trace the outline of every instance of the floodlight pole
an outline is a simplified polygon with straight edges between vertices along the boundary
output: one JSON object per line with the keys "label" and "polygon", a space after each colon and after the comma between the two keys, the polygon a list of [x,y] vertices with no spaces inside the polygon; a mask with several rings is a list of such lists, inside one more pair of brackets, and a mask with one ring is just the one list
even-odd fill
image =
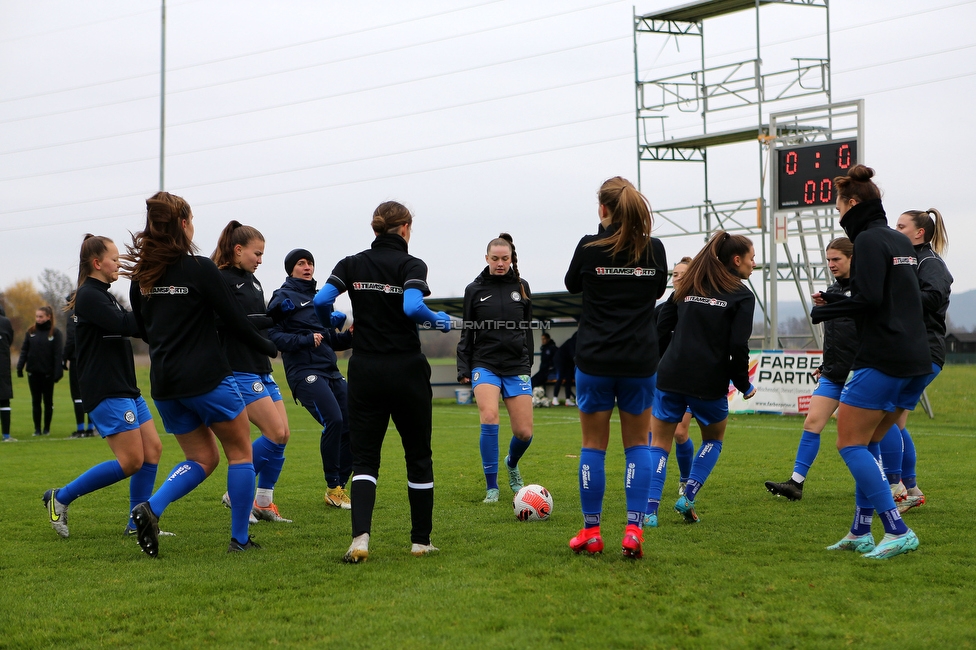
{"label": "floodlight pole", "polygon": [[161,75],[160,79],[161,83],[160,100],[160,136],[159,159],[159,191],[164,191],[165,187],[164,181],[165,163],[165,107],[166,89],[165,85],[166,79],[166,1],[162,0],[161,5]]}

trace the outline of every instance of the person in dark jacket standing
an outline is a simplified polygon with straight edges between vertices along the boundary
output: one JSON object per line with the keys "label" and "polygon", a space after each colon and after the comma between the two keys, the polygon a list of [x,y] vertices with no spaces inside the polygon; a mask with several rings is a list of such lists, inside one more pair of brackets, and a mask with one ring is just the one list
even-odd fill
{"label": "person in dark jacket standing", "polygon": [[[805,479],[819,452],[821,433],[827,422],[838,406],[841,393],[850,371],[858,344],[855,320],[843,317],[823,322],[823,351],[822,364],[814,373],[818,380],[818,384],[812,395],[797,452],[792,476],[787,481],[780,483],[766,480],[765,487],[772,494],[796,501],[802,498]],[[853,245],[847,237],[840,237],[830,242],[825,251],[826,265],[836,280],[824,293],[851,296],[850,270]],[[827,304],[821,298],[818,304]]]}
{"label": "person in dark jacket standing", "polygon": [[458,382],[472,385],[478,405],[481,425],[480,442],[482,465],[486,481],[485,503],[498,503],[499,491],[497,480],[499,448],[499,396],[503,399],[510,418],[513,434],[504,463],[512,491],[517,492],[524,486],[518,462],[531,444],[533,420],[530,373],[532,363],[531,312],[531,292],[527,282],[519,274],[515,248],[511,235],[503,233],[488,243],[486,257],[487,266],[464,291],[463,331],[457,349]]}
{"label": "person in dark jacket standing", "polygon": [[[61,331],[54,326],[53,310],[49,305],[36,309],[35,323],[27,330],[17,366],[18,377],[22,377],[25,367],[28,374],[28,382],[32,399],[32,413],[35,430],[33,436],[49,435],[53,413],[53,387],[63,376],[62,358],[64,341]],[[41,423],[43,400],[43,428]]]}
{"label": "person in dark jacket standing", "polygon": [[659,365],[652,423],[651,460],[654,471],[649,492],[647,525],[657,527],[656,507],[660,501],[666,474],[666,464],[676,428],[690,407],[702,431],[702,443],[692,465],[685,489],[673,508],[689,523],[699,522],[694,500],[717,463],[721,452],[728,418],[728,394],[730,381],[748,400],[755,395],[756,390],[749,380],[749,338],[752,330],[755,296],[742,281],[749,278],[755,267],[755,251],[750,238],[719,230],[693,259],[674,292],[673,301],[677,306],[673,337]]}
{"label": "person in dark jacket standing", "polygon": [[274,322],[268,334],[281,352],[287,381],[295,399],[302,404],[322,428],[320,439],[320,453],[327,490],[324,495],[325,503],[336,508],[351,509],[351,501],[345,488],[352,472],[352,456],[349,445],[349,424],[346,381],[338,369],[335,351],[348,349],[352,344],[352,332],[338,333],[336,329],[344,324],[345,316],[340,312],[333,312],[329,326],[324,326],[316,316],[312,302],[316,292],[316,282],[313,278],[315,266],[312,254],[304,249],[295,249],[286,256],[284,266],[288,277],[280,288],[274,292],[267,310]]}
{"label": "person in dark jacket standing", "polygon": [[564,405],[569,406],[575,406],[572,389],[575,381],[576,367],[575,361],[578,330],[558,347],[555,357],[555,361],[557,372],[557,378],[551,403],[554,407],[559,405],[558,397],[561,389],[565,390]]}
{"label": "person in dark jacket standing", "polygon": [[541,343],[539,353],[540,358],[539,365],[539,369],[536,374],[532,376],[532,387],[545,387],[550,374],[555,367],[555,358],[557,351],[557,347],[547,332],[541,333]]}
{"label": "person in dark jacket standing", "polygon": [[[79,375],[82,405],[117,459],[94,465],[65,486],[50,489],[42,496],[50,524],[61,537],[69,537],[67,508],[75,499],[130,477],[130,510],[151,497],[162,448],[150,411],[138,388],[129,337],[142,334],[132,313],[124,310],[108,289],[119,277],[119,252],[112,239],[88,234],[82,243],[79,261],[79,286],[67,304],[76,320],[77,351],[72,372]],[[125,528],[125,535],[135,535],[135,527],[131,521]]]}
{"label": "person in dark jacket standing", "polygon": [[374,211],[371,224],[375,237],[370,249],[341,260],[313,301],[320,322],[331,322],[333,300],[348,290],[356,323],[349,369],[350,443],[353,455],[352,500],[352,542],[342,560],[354,564],[368,559],[370,534],[383,442],[391,417],[404,447],[411,518],[411,554],[421,557],[437,550],[431,543],[434,484],[431,445],[432,417],[430,367],[421,351],[417,322],[447,332],[451,327],[451,318],[443,312],[435,314],[423,303],[423,297],[430,294],[426,280],[427,270],[425,263],[407,252],[414,217],[404,205],[393,201],[381,203]]}
{"label": "person in dark jacket standing", "polygon": [[[838,434],[837,446],[855,481],[855,517],[849,534],[828,549],[856,551],[871,559],[884,559],[915,550],[919,544],[918,536],[904,524],[883,474],[879,471],[881,439],[903,411],[914,409],[930,375],[932,363],[929,350],[918,343],[926,339],[921,293],[916,272],[918,257],[910,241],[903,235],[888,227],[879,189],[872,180],[875,171],[859,163],[834,181],[841,225],[854,245],[851,272],[852,295],[848,297],[820,294],[827,304],[815,306],[811,314],[814,324],[839,317],[855,317],[859,346],[852,365],[853,374],[841,393],[837,424]],[[875,511],[879,512],[885,531],[885,537],[876,546],[871,531],[871,524]]]}
{"label": "person in dark jacket standing", "polygon": [[[287,417],[280,391],[271,374],[272,369],[269,356],[250,347],[218,319],[217,324],[222,350],[230,365],[240,393],[245,403],[248,418],[262,434],[252,442],[252,461],[257,480],[252,516],[257,520],[287,523],[292,521],[281,516],[274,500],[274,490],[285,460],[284,453],[290,434]],[[272,321],[265,313],[266,306],[263,290],[254,273],[262,262],[265,244],[264,236],[256,229],[233,220],[229,223],[219,236],[217,246],[211,258],[217,266],[230,291],[243,307],[249,319],[264,337]],[[221,503],[232,509],[229,493],[225,493]]]}
{"label": "person in dark jacket standing", "polygon": [[12,438],[10,434],[11,411],[10,401],[13,397],[12,385],[10,349],[13,344],[14,334],[12,324],[6,316],[2,304],[0,304],[0,431],[2,431],[2,441],[7,442],[17,442],[16,438]]}
{"label": "person in dark jacket standing", "polygon": [[[912,210],[901,214],[896,224],[896,229],[906,235],[914,246],[918,259],[917,273],[922,296],[923,312],[932,364],[932,370],[927,383],[933,382],[943,368],[945,361],[946,316],[953,279],[942,257],[948,246],[948,239],[942,215],[937,209],[933,208],[926,211]],[[885,471],[900,513],[925,504],[925,496],[917,485],[916,468],[916,448],[907,427],[908,412],[904,411],[882,440],[881,450]]]}
{"label": "person in dark jacket standing", "polygon": [[255,476],[247,413],[230,365],[222,353],[215,323],[215,315],[248,346],[268,356],[276,355],[276,347],[259,333],[228,288],[215,264],[207,257],[193,255],[193,213],[184,198],[160,191],[147,200],[146,229],[134,235],[125,258],[131,283],[130,298],[134,315],[146,335],[150,350],[152,395],[167,431],[175,435],[187,460],[179,462],[162,486],[145,502],[137,505],[132,512],[141,549],[153,558],[158,554],[158,519],[170,503],[188,494],[214,471],[219,461],[218,439],[228,460],[227,488],[232,504],[230,553],[261,548],[249,538],[249,521],[254,499]]}
{"label": "person in dark jacket standing", "polygon": [[[70,393],[72,399],[76,422],[76,429],[70,437],[75,438],[90,437],[94,436],[94,426],[89,417],[87,430],[85,426],[85,411],[83,407],[77,372],[72,367],[77,360],[76,338],[75,334],[77,321],[74,308],[66,308],[65,317],[66,324],[65,341],[63,352],[63,367],[68,373]],[[65,298],[68,305],[74,305],[75,291]]]}
{"label": "person in dark jacket standing", "polygon": [[603,229],[596,235],[584,236],[578,244],[564,280],[569,293],[583,293],[576,348],[576,383],[582,438],[579,466],[579,483],[584,528],[568,543],[573,552],[600,553],[605,548],[600,529],[605,488],[605,458],[610,436],[610,420],[615,404],[618,408],[626,463],[625,487],[627,523],[622,542],[623,556],[636,559],[642,557],[644,513],[648,497],[651,463],[647,437],[654,390],[654,377],[659,361],[654,310],[667,285],[667,260],[663,244],[651,235],[653,223],[648,200],[626,179],[617,176],[604,182],[598,193],[598,215]]}

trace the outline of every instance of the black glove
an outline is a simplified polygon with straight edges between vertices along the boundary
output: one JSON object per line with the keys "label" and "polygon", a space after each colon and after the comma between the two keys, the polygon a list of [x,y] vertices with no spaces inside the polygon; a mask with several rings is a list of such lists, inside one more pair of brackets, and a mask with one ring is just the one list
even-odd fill
{"label": "black glove", "polygon": [[18,369],[17,371],[17,375],[19,378],[23,378],[24,374],[23,369]]}

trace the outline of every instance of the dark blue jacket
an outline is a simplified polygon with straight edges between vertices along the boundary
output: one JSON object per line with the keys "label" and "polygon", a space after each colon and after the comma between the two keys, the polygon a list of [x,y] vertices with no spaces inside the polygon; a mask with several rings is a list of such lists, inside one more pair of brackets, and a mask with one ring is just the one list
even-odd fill
{"label": "dark blue jacket", "polygon": [[[341,374],[337,369],[335,350],[349,349],[352,344],[352,332],[338,333],[334,327],[323,325],[315,314],[312,301],[316,293],[316,281],[288,277],[280,288],[274,292],[268,306],[268,313],[276,323],[267,333],[281,353],[288,383],[292,389],[309,375],[316,374],[331,378],[340,378]],[[323,339],[319,346],[315,347],[313,334],[317,332],[323,335]]]}

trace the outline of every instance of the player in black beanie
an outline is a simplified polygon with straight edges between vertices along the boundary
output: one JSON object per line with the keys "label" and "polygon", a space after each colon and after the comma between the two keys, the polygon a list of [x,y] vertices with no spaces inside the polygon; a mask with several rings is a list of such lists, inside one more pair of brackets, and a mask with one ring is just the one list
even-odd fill
{"label": "player in black beanie", "polygon": [[300,259],[305,259],[314,265],[314,257],[308,250],[299,248],[300,249],[295,249],[288,253],[284,261],[284,267],[287,275],[291,276],[294,267]]}

